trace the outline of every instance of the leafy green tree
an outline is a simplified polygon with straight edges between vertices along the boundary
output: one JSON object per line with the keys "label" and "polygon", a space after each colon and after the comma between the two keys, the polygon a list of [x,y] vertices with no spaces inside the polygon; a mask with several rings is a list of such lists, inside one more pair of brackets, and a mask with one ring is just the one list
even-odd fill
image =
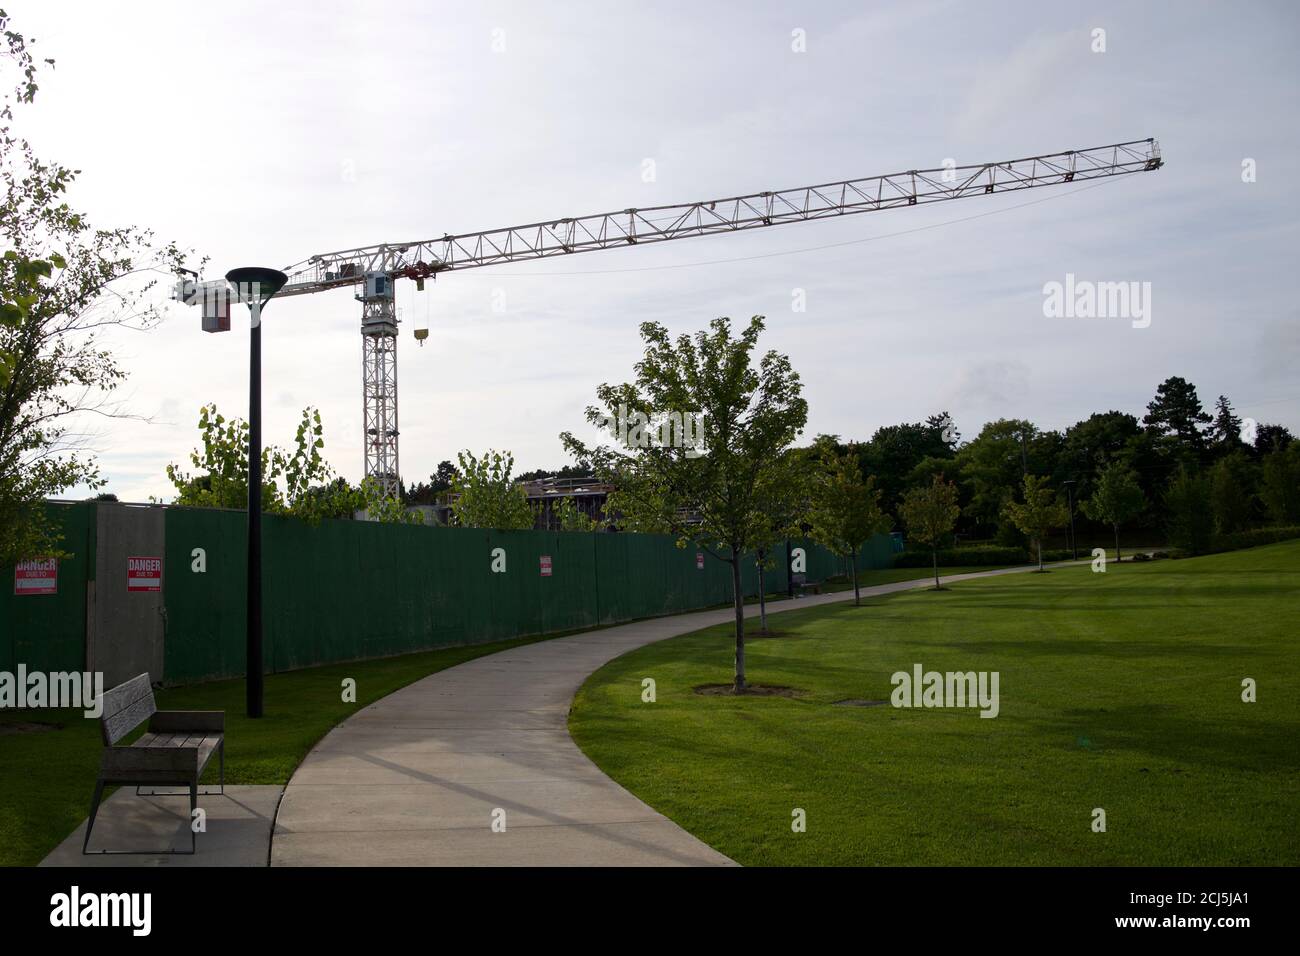
{"label": "leafy green tree", "polygon": [[1269,518],[1276,524],[1294,524],[1300,521],[1300,443],[1292,443],[1283,450],[1278,450],[1264,457],[1261,466],[1261,484],[1260,495],[1265,505]]}
{"label": "leafy green tree", "polygon": [[1058,468],[1055,472],[1061,480],[1072,479],[1077,480],[1076,495],[1081,500],[1090,497],[1093,492],[1094,477],[1105,465],[1122,457],[1128,444],[1141,430],[1138,419],[1130,414],[1113,410],[1102,413],[1095,413],[1066,429]]}
{"label": "leafy green tree", "polygon": [[559,531],[570,532],[593,532],[599,528],[600,522],[596,520],[581,510],[577,505],[573,497],[568,495],[561,495],[553,501],[552,512]]}
{"label": "leafy green tree", "polygon": [[862,473],[872,475],[881,492],[883,505],[891,510],[908,485],[911,474],[922,461],[933,459],[950,462],[960,436],[949,414],[944,412],[930,417],[923,423],[905,423],[878,428],[869,442],[857,446]]}
{"label": "leafy green tree", "polygon": [[1238,441],[1238,449],[1219,459],[1210,470],[1209,477],[1214,528],[1217,533],[1226,534],[1244,530],[1251,524],[1255,500],[1255,467],[1244,451],[1244,446]]}
{"label": "leafy green tree", "polygon": [[1043,540],[1050,531],[1067,523],[1069,519],[1068,507],[1057,499],[1057,493],[1047,486],[1048,479],[1043,476],[1026,475],[1023,480],[1023,502],[1012,500],[1006,504],[1005,511],[1008,518],[1018,529],[1030,538],[1037,551],[1039,572],[1043,571]]}
{"label": "leafy green tree", "polygon": [[1253,447],[1257,457],[1271,453],[1278,450],[1284,450],[1292,444],[1295,439],[1291,432],[1284,426],[1273,424],[1259,424],[1257,428]]}
{"label": "leafy green tree", "polygon": [[[364,512],[367,520],[389,524],[408,524],[417,525],[425,523],[423,512],[416,510],[408,510],[401,499],[387,494],[382,484],[374,478],[367,476],[358,488],[350,491],[352,498]],[[333,503],[328,497],[325,503],[326,508]]]}
{"label": "leafy green tree", "polygon": [[767,634],[765,572],[774,566],[771,555],[778,542],[800,534],[806,521],[810,506],[811,490],[810,481],[815,463],[807,449],[789,449],[783,453],[774,467],[767,470],[755,490],[755,509],[758,515],[752,544],[759,581],[760,633]]}
{"label": "leafy green tree", "polygon": [[145,330],[160,320],[163,297],[155,295],[158,272],[168,273],[185,258],[174,245],[159,247],[146,229],[98,227],[65,200],[78,172],[38,159],[29,143],[11,132],[15,104],[30,104],[35,97],[37,64],[24,37],[0,11],[0,69],[17,65],[21,78],[0,109],[0,233],[6,253],[0,259],[0,566],[31,556],[59,555],[59,535],[40,502],[81,484],[93,490],[104,485],[93,457],[84,451],[84,431],[71,426],[87,417],[127,417],[127,410],[112,394],[126,376],[113,355],[101,344],[102,331],[113,326]]}
{"label": "leafy green tree", "polygon": [[1213,529],[1212,498],[1210,482],[1204,475],[1193,472],[1185,466],[1180,466],[1166,489],[1165,498],[1169,539],[1177,547],[1194,555],[1203,553],[1208,549]]}
{"label": "leafy green tree", "polygon": [[1121,560],[1120,541],[1120,527],[1137,517],[1146,508],[1146,498],[1132,470],[1118,461],[1112,461],[1101,470],[1091,497],[1081,502],[1081,508],[1086,516],[1094,521],[1110,525],[1114,531],[1117,561]]}
{"label": "leafy green tree", "polygon": [[[265,513],[291,515],[314,523],[325,517],[350,519],[356,511],[364,509],[371,520],[410,521],[394,500],[393,507],[384,507],[363,487],[353,488],[335,475],[321,453],[324,447],[323,428],[318,409],[304,408],[291,452],[270,444],[262,448],[262,508]],[[176,490],[175,504],[196,507],[244,509],[248,501],[248,425],[243,419],[224,417],[213,403],[200,408],[199,427],[202,448],[191,451],[190,461],[195,473],[187,473],[174,463],[167,465],[167,475]]]}
{"label": "leafy green tree", "polygon": [[986,424],[976,438],[962,446],[957,455],[960,478],[969,486],[970,496],[965,512],[978,526],[997,527],[1001,539],[1019,540],[1014,536],[1015,526],[1006,517],[1005,505],[1011,500],[1027,472],[1050,473],[1053,464],[1040,432],[1030,421],[1015,419],[1001,419]]}
{"label": "leafy green tree", "polygon": [[905,494],[900,508],[901,516],[910,537],[922,544],[929,545],[932,551],[936,590],[941,589],[937,560],[937,553],[940,546],[952,533],[960,513],[958,489],[953,483],[945,481],[941,475],[935,475],[929,485],[911,489]]}
{"label": "leafy green tree", "polygon": [[452,483],[452,512],[455,523],[463,527],[503,530],[522,530],[534,528],[535,518],[524,491],[512,478],[514,462],[512,453],[490,450],[480,458],[468,450],[458,453],[459,470]]}
{"label": "leafy green tree", "polygon": [[640,325],[645,354],[635,367],[636,381],[619,385],[602,384],[596,391],[600,405],[587,408],[588,422],[604,429],[623,412],[652,421],[676,414],[704,422],[704,448],[646,439],[645,431],[629,432],[627,442],[591,448],[567,432],[561,436],[571,457],[591,463],[596,476],[616,487],[606,506],[628,530],[672,533],[683,548],[689,541],[731,564],[735,626],[735,691],[742,694],[746,687],[743,595],[741,585],[741,560],[768,532],[760,509],[764,487],[780,479],[788,460],[784,454],[807,422],[807,405],[802,396],[802,385],[787,356],[768,350],[756,364],[753,357],[765,320],[755,315],[741,334],[733,339],[729,318],[714,319],[707,330],[672,340],[663,325],[651,321]]}
{"label": "leafy green tree", "polygon": [[858,552],[864,542],[876,534],[887,532],[893,523],[880,506],[881,492],[874,486],[874,476],[863,479],[856,455],[851,452],[841,454],[828,447],[823,450],[821,462],[822,468],[812,485],[812,498],[808,516],[813,538],[835,554],[850,559],[855,605],[860,605],[860,593],[858,577]]}

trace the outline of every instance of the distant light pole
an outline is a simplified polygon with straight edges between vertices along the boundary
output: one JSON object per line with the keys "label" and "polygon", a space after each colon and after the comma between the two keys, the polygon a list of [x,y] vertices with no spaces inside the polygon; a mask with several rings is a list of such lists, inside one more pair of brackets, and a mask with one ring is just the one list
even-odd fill
{"label": "distant light pole", "polygon": [[261,352],[260,329],[261,312],[265,305],[287,283],[287,275],[277,270],[258,267],[244,267],[231,270],[226,275],[227,282],[232,288],[236,298],[249,306],[251,323],[250,334],[247,577],[246,690],[246,713],[251,719],[263,716],[262,577],[261,568]]}
{"label": "distant light pole", "polygon": [[1069,502],[1070,534],[1070,538],[1072,554],[1072,559],[1077,561],[1077,543],[1075,535],[1074,520],[1073,491],[1073,487],[1076,483],[1076,480],[1069,480],[1062,483],[1066,488]]}

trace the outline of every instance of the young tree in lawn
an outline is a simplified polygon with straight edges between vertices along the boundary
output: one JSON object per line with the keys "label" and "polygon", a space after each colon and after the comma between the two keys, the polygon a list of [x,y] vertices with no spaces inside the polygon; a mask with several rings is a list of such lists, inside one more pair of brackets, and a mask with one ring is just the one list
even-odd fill
{"label": "young tree in lawn", "polygon": [[958,488],[953,483],[945,481],[941,475],[935,475],[930,484],[913,488],[906,493],[900,506],[900,513],[908,533],[912,538],[931,547],[933,559],[936,591],[941,589],[937,560],[937,552],[941,543],[952,533],[960,513]]}
{"label": "young tree in lawn", "polygon": [[[619,385],[603,384],[597,390],[598,405],[586,409],[589,423],[617,434],[618,442],[591,448],[567,431],[561,437],[573,458],[590,463],[597,477],[614,485],[606,511],[628,530],[671,533],[682,547],[691,542],[731,565],[735,627],[734,690],[742,694],[747,685],[741,563],[744,553],[765,540],[767,520],[761,511],[765,489],[788,478],[789,458],[784,455],[807,422],[807,405],[801,395],[802,385],[787,356],[768,350],[756,363],[754,355],[765,321],[758,315],[733,339],[729,318],[714,319],[707,330],[673,339],[662,325],[653,321],[640,325],[645,354],[635,366],[636,381]],[[702,444],[690,441],[696,430],[677,428],[678,441],[673,427],[702,421]]]}
{"label": "young tree in lawn", "polygon": [[452,480],[452,513],[456,524],[463,527],[503,530],[526,530],[534,527],[535,516],[528,503],[524,489],[512,479],[514,461],[511,453],[490,450],[481,458],[468,451],[458,453],[459,471]]}
{"label": "young tree in lawn", "polygon": [[840,454],[828,445],[823,445],[820,472],[813,481],[809,518],[813,538],[838,556],[850,558],[855,600],[855,605],[860,605],[857,558],[861,545],[874,535],[888,531],[893,523],[880,506],[880,491],[875,487],[873,476],[863,480],[855,448]]}
{"label": "young tree in lawn", "polygon": [[1132,470],[1118,462],[1111,462],[1099,474],[1091,497],[1081,503],[1081,509],[1090,520],[1111,525],[1114,532],[1116,548],[1116,561],[1121,560],[1120,541],[1120,527],[1139,515],[1146,508],[1146,499]]}
{"label": "young tree in lawn", "polygon": [[811,461],[807,449],[790,449],[782,454],[783,460],[766,474],[756,490],[755,495],[758,518],[753,545],[759,582],[760,634],[767,634],[765,571],[772,566],[771,553],[779,542],[800,534],[810,505],[809,478],[815,463]]}
{"label": "young tree in lawn", "polygon": [[1030,537],[1035,544],[1038,556],[1038,571],[1043,572],[1043,539],[1053,529],[1063,526],[1069,519],[1068,507],[1059,501],[1055,492],[1047,486],[1047,477],[1026,475],[1023,480],[1023,502],[1009,501],[1005,507],[1006,516],[1020,531]]}

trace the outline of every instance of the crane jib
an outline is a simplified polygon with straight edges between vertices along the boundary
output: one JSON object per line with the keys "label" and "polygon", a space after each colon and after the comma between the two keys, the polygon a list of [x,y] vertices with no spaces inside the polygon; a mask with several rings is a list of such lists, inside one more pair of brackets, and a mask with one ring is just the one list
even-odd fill
{"label": "crane jib", "polygon": [[443,272],[613,248],[731,232],[1068,183],[1159,169],[1164,163],[1154,138],[963,167],[950,160],[940,167],[690,203],[630,209],[573,218],[565,218],[406,243],[389,243],[320,254],[286,269],[291,278],[279,295],[301,295],[361,284],[367,274],[379,272],[419,282]]}

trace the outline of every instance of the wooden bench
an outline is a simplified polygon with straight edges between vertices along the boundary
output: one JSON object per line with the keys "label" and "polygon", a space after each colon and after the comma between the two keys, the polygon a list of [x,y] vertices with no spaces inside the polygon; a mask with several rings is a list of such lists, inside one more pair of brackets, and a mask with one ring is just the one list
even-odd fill
{"label": "wooden bench", "polygon": [[[157,711],[149,676],[146,672],[105,692],[100,719],[104,748],[83,844],[83,854],[142,853],[188,853],[182,850],[88,850],[90,837],[105,785],[135,785],[137,795],[155,796],[183,796],[187,791],[140,793],[140,786],[171,786],[187,788],[190,801],[191,854],[195,853],[195,832],[192,825],[197,802],[199,780],[212,756],[216,754],[219,760],[220,789],[214,793],[224,794],[224,711]],[[146,720],[148,724],[147,732],[131,745],[117,743]]]}

